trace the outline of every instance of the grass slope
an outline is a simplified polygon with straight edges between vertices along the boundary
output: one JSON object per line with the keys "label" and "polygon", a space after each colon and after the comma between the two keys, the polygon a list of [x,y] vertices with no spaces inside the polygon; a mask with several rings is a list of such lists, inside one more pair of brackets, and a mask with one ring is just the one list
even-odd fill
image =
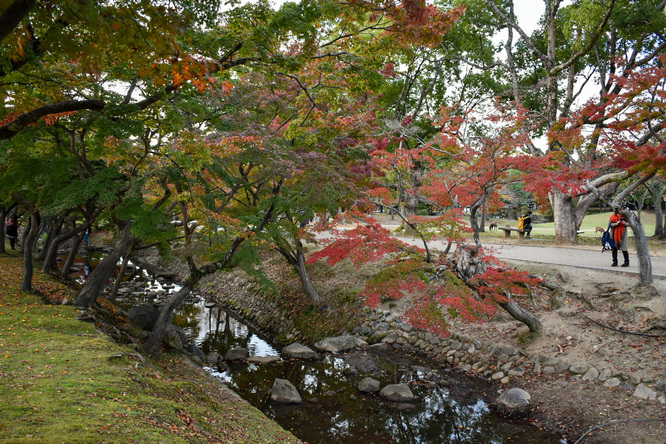
{"label": "grass slope", "polygon": [[52,300],[73,296],[72,290],[42,274],[35,276],[35,288],[42,297],[20,292],[21,258],[15,255],[0,257],[0,390],[0,441],[23,443],[163,442],[174,443],[252,443],[299,442],[296,438],[207,376],[204,372],[183,361],[181,356],[163,356],[156,360],[143,359],[131,348],[115,343],[97,330],[93,324],[77,320],[77,310],[70,306],[44,304],[42,296]]}

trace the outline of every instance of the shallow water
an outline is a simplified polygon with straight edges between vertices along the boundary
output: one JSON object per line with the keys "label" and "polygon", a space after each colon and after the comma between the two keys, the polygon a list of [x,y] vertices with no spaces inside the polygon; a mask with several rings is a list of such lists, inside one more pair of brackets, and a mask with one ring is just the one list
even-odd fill
{"label": "shallow water", "polygon": [[[287,360],[263,365],[244,362],[230,363],[226,369],[207,369],[249,402],[302,440],[312,443],[502,443],[542,444],[563,443],[559,438],[547,434],[528,424],[509,421],[489,411],[488,400],[498,396],[488,385],[427,361],[416,355],[404,355],[383,347],[370,347],[368,351],[337,355],[324,354],[318,361]],[[203,303],[183,308],[176,320],[206,354],[216,350],[223,357],[230,348],[247,347],[250,356],[279,356],[279,351],[265,338],[225,312],[206,308]],[[377,394],[363,394],[356,389],[357,383],[368,375],[380,381],[382,386],[394,383],[407,383],[417,400],[407,405],[381,400]],[[298,390],[304,402],[298,405],[280,405],[270,400],[270,390],[276,378],[288,379]],[[359,374],[350,369],[360,366],[366,367],[367,372]]]}

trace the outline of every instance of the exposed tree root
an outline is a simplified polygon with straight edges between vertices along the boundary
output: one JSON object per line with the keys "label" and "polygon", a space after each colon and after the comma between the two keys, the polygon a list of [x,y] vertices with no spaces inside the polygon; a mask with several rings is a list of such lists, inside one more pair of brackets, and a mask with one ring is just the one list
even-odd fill
{"label": "exposed tree root", "polygon": [[649,337],[666,337],[666,334],[650,334],[639,332],[635,332],[619,329],[605,324],[595,320],[583,314],[582,316],[594,323],[602,327],[618,332],[625,334],[635,335]]}

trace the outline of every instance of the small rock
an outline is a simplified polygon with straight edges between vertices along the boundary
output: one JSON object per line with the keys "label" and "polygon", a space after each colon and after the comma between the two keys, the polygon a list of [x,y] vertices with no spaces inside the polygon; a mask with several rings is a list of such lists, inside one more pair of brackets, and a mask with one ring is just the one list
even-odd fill
{"label": "small rock", "polygon": [[263,364],[267,364],[280,361],[282,359],[278,356],[252,356],[247,358],[247,361],[253,363]]}
{"label": "small rock", "polygon": [[413,401],[415,398],[413,394],[409,388],[406,384],[391,384],[386,386],[381,390],[379,394],[381,398],[394,402],[406,402]]}
{"label": "small rock", "polygon": [[621,382],[618,378],[614,377],[608,379],[604,382],[604,386],[611,388],[619,386],[621,383]]}
{"label": "small rock", "polygon": [[300,359],[315,359],[319,356],[315,351],[299,343],[292,343],[284,348],[282,351],[283,354],[288,357]]}
{"label": "small rock", "polygon": [[496,399],[494,406],[498,413],[505,416],[516,417],[524,417],[529,415],[529,407],[531,396],[527,391],[519,388],[512,388],[505,391]]}
{"label": "small rock", "polygon": [[585,374],[589,369],[589,365],[582,363],[574,363],[576,364],[572,364],[568,371],[573,374]]}
{"label": "small rock", "polygon": [[372,393],[380,391],[380,383],[379,381],[369,377],[366,377],[359,382],[358,386],[358,390],[364,393]]}
{"label": "small rock", "polygon": [[492,373],[491,379],[494,380],[499,380],[501,379],[506,375],[502,372],[497,372],[493,374]]}
{"label": "small rock", "polygon": [[633,396],[641,399],[652,400],[656,400],[657,398],[657,394],[655,391],[643,384],[639,384],[634,393]]}
{"label": "small rock", "polygon": [[231,361],[242,360],[246,359],[248,354],[248,350],[245,348],[240,347],[236,348],[233,348],[228,351],[225,356],[225,360],[227,361]]}
{"label": "small rock", "polygon": [[524,369],[520,367],[516,367],[516,368],[509,370],[508,374],[511,376],[523,376],[524,372]]}
{"label": "small rock", "polygon": [[596,380],[599,376],[599,373],[597,369],[593,367],[591,367],[585,374],[582,379],[584,381],[592,381]]}
{"label": "small rock", "polygon": [[315,346],[318,350],[336,353],[361,347],[367,347],[367,342],[363,340],[350,335],[344,335],[342,336],[328,338],[316,343]]}
{"label": "small rock", "polygon": [[274,383],[270,391],[271,395],[271,400],[283,404],[298,404],[302,403],[302,399],[300,395],[295,387],[290,381],[283,379],[277,378]]}

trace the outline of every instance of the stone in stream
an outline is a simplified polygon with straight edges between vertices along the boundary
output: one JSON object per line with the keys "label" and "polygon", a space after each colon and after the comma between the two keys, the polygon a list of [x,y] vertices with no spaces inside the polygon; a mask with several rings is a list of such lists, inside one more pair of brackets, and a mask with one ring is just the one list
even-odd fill
{"label": "stone in stream", "polygon": [[247,358],[247,361],[252,363],[263,364],[267,364],[280,361],[282,359],[278,356],[252,356]]}
{"label": "stone in stream", "polygon": [[191,355],[192,359],[196,362],[200,363],[200,364],[205,362],[206,360],[206,356],[202,350],[201,351],[200,347],[193,343],[188,343],[185,347],[185,351]]}
{"label": "stone in stream", "polygon": [[505,416],[515,417],[519,416],[521,417],[525,416],[529,413],[528,409],[531,399],[531,395],[525,390],[518,388],[512,388],[505,391],[497,398],[494,405],[498,413]]}
{"label": "stone in stream", "polygon": [[372,393],[376,392],[380,390],[380,383],[379,381],[369,377],[362,379],[358,384],[358,390],[364,393]]}
{"label": "stone in stream", "polygon": [[402,403],[406,402],[413,401],[415,398],[413,394],[407,385],[402,383],[400,384],[391,384],[384,387],[379,393],[380,397],[389,401]]}
{"label": "stone in stream", "polygon": [[278,403],[285,404],[298,404],[302,403],[302,399],[295,386],[288,381],[288,380],[277,378],[274,383],[270,391],[272,400]]}
{"label": "stone in stream", "polygon": [[207,357],[207,362],[214,365],[218,364],[222,359],[221,355],[219,353],[215,352],[211,352]]}
{"label": "stone in stream", "polygon": [[246,359],[248,355],[248,350],[245,348],[239,347],[237,348],[233,348],[228,351],[225,356],[225,360],[228,361],[242,360]]}
{"label": "stone in stream", "polygon": [[363,340],[350,335],[344,335],[336,337],[327,338],[315,344],[315,348],[321,351],[336,353],[361,347],[367,347],[367,342]]}
{"label": "stone in stream", "polygon": [[282,352],[283,355],[290,358],[305,359],[315,359],[319,356],[315,351],[299,343],[292,343],[283,349]]}

